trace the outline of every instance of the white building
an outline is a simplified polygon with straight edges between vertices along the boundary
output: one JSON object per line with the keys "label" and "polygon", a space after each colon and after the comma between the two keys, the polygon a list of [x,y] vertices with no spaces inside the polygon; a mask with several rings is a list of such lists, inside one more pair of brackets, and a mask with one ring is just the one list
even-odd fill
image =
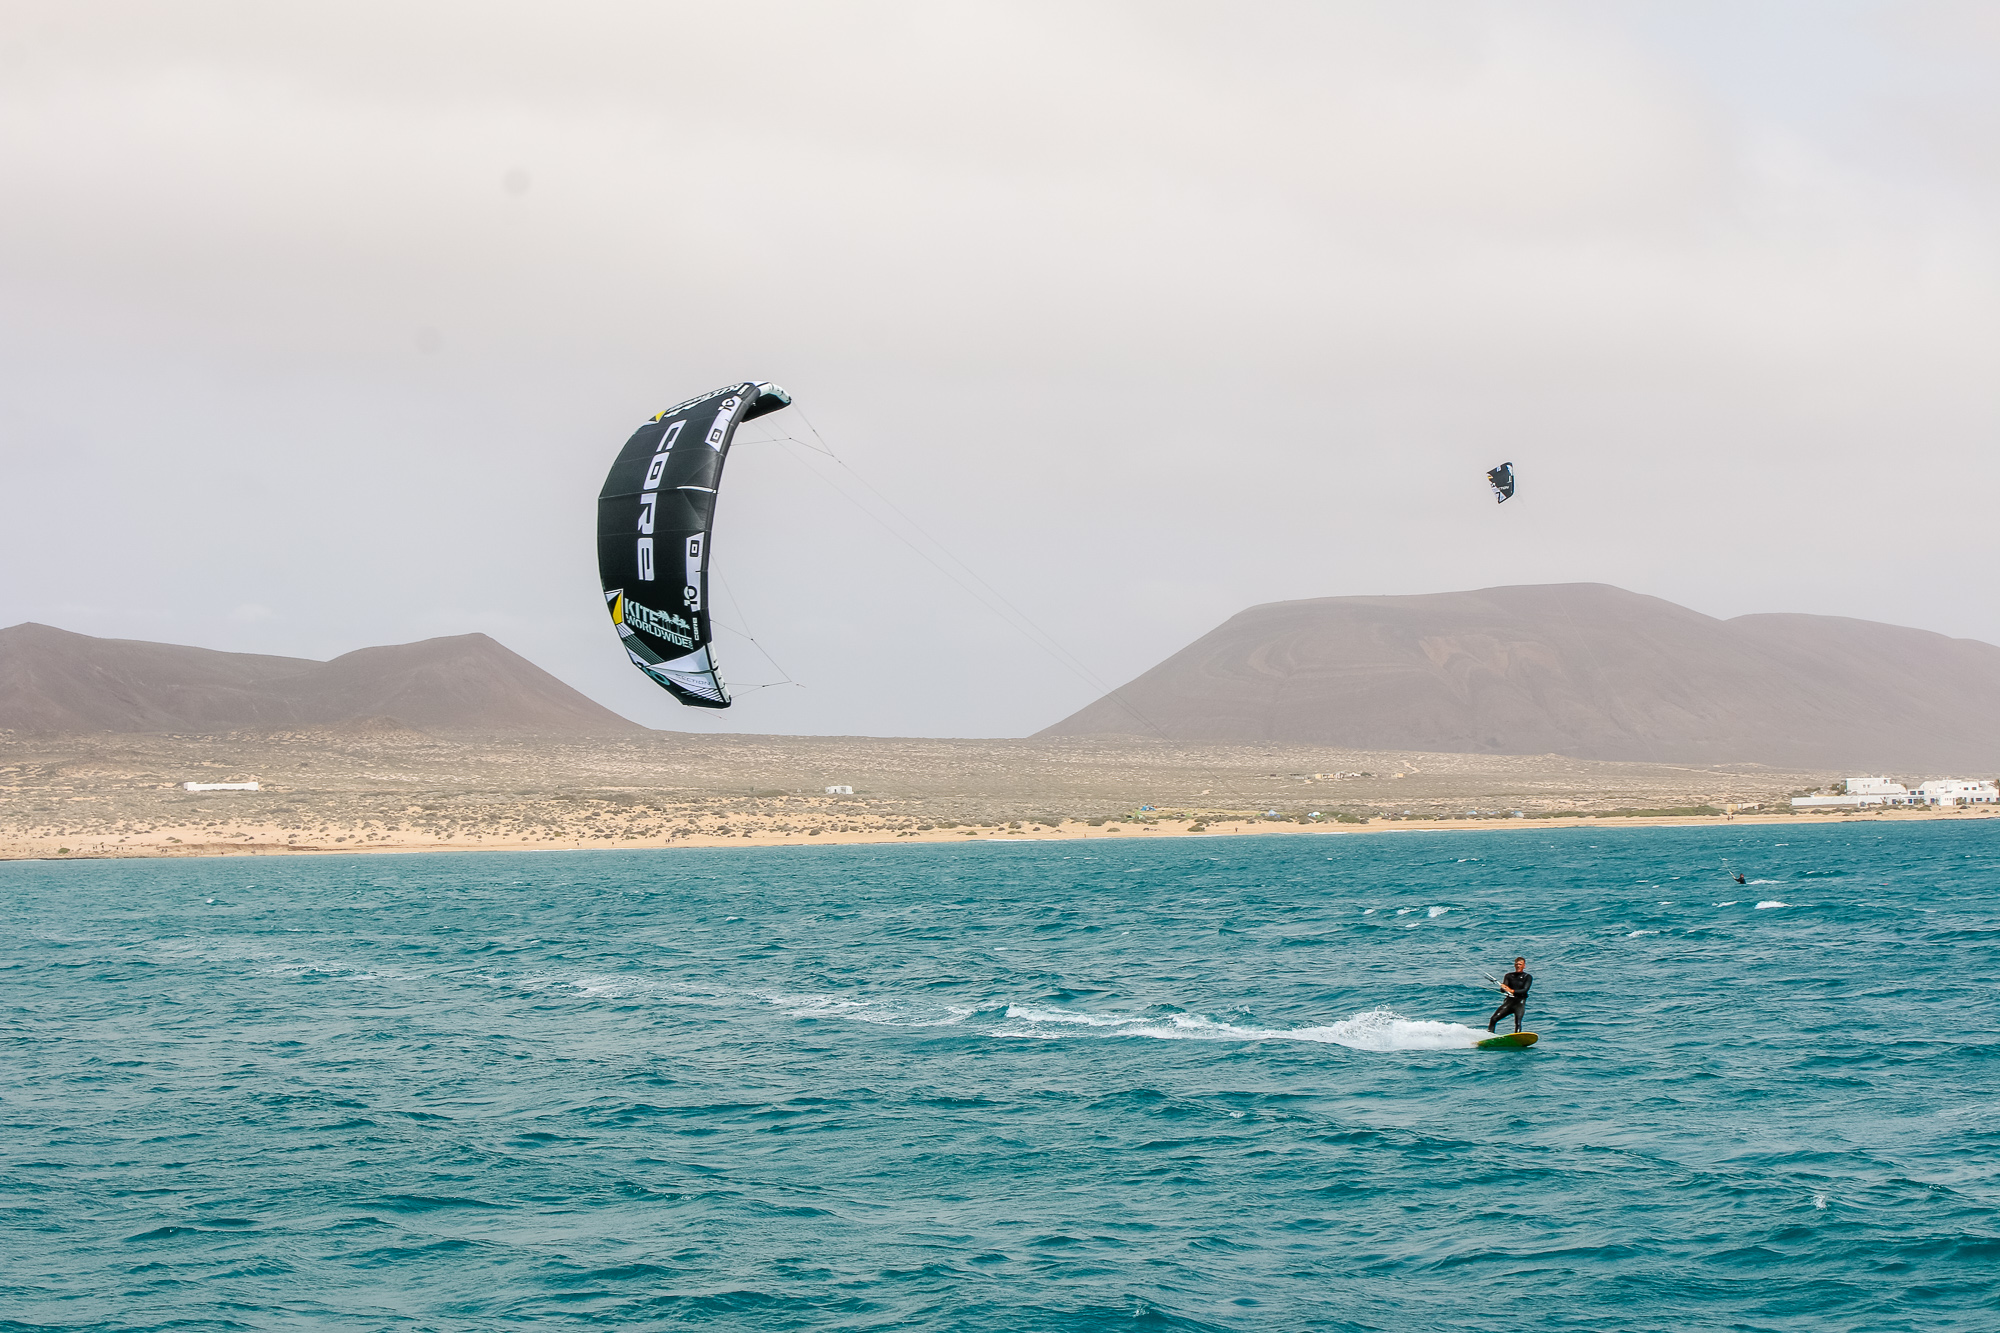
{"label": "white building", "polygon": [[854,795],[854,790],[851,785],[830,785],[825,788],[825,795]]}
{"label": "white building", "polygon": [[1932,806],[1950,806],[2000,803],[2000,790],[1990,781],[1950,779],[1928,781],[1920,785],[1914,795],[1917,801]]}
{"label": "white building", "polygon": [[1880,776],[1853,776],[1844,781],[1845,794],[1796,797],[1790,801],[1793,809],[1920,805],[1945,806],[2000,803],[2000,790],[1990,781],[1943,779],[1927,781],[1914,790]]}
{"label": "white building", "polygon": [[1917,798],[1903,784],[1891,781],[1881,776],[1850,776],[1844,780],[1844,795],[1813,796],[1793,798],[1790,804],[1795,808],[1856,808],[1865,806],[1913,804]]}

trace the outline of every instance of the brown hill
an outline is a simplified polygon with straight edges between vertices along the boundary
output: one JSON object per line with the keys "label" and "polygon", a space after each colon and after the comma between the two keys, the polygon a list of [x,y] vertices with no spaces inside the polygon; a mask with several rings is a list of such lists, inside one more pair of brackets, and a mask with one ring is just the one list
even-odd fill
{"label": "brown hill", "polygon": [[414,728],[462,732],[602,733],[637,730],[636,725],[600,706],[484,634],[441,637],[408,644],[362,649],[325,662],[127,640],[101,639],[27,622],[0,631],[0,729],[37,732],[197,732],[348,725],[387,717]]}
{"label": "brown hill", "polygon": [[1722,621],[1655,598],[1596,583],[1507,587],[1423,596],[1326,598],[1260,605],[1246,610],[1117,691],[1039,734],[1163,734],[1181,741],[1317,744],[1352,748],[1512,754],[1551,753],[1592,759],[1989,773],[2000,766],[2000,646],[1871,622],[1809,615],[1753,615]]}

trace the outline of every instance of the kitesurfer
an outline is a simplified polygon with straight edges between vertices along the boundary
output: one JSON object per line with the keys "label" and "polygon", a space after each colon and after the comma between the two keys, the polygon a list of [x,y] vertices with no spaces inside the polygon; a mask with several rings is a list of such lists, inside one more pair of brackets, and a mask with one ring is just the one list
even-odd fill
{"label": "kitesurfer", "polygon": [[1745,875],[1740,872],[1735,872],[1734,875],[1735,882],[1741,886],[1747,883]]}
{"label": "kitesurfer", "polygon": [[1518,956],[1514,961],[1514,970],[1502,978],[1498,984],[1507,997],[1489,1018],[1488,1033],[1494,1032],[1497,1023],[1502,1017],[1511,1013],[1514,1019],[1514,1032],[1522,1031],[1525,1003],[1533,978],[1526,970],[1526,959]]}

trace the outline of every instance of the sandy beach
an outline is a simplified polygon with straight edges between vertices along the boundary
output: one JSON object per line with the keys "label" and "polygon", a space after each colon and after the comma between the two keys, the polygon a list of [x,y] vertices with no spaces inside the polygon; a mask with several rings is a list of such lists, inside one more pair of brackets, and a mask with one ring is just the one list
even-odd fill
{"label": "sandy beach", "polygon": [[[1530,831],[1534,829],[1705,826],[1723,823],[1833,823],[1857,818],[1816,812],[1802,815],[1626,816],[1392,821],[1380,818],[1357,825],[1318,823],[1303,826],[1279,821],[1166,819],[1141,825],[1097,826],[1074,821],[1018,828],[969,826],[904,832],[878,830],[807,833],[759,833],[653,838],[519,838],[500,831],[453,838],[403,834],[373,835],[356,830],[332,840],[301,841],[290,831],[274,827],[232,829],[222,840],[204,840],[196,830],[183,828],[186,838],[167,830],[117,841],[46,838],[0,844],[0,859],[68,859],[296,854],[413,853],[442,851],[619,850],[725,847],[823,846],[904,842],[1027,841],[1154,837],[1203,837],[1245,835],[1315,836],[1428,831]],[[1995,811],[1914,811],[1862,817],[1888,823],[1994,819]]]}
{"label": "sandy beach", "polygon": [[[0,858],[103,857],[805,845],[1034,839],[1156,838],[1284,833],[1319,836],[1393,831],[1868,819],[1883,822],[1991,818],[1993,810],[1789,814],[1789,794],[1823,785],[1835,775],[1757,768],[1602,763],[1551,756],[1454,755],[1096,740],[939,740],[651,734],[593,741],[437,736],[387,724],[326,732],[180,736],[0,737]],[[259,782],[257,792],[186,792],[186,782]]]}

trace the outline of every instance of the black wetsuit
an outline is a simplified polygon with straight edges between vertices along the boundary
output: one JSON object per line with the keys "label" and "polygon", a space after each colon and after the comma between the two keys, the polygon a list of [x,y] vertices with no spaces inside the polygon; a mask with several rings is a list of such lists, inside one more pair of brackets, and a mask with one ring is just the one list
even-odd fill
{"label": "black wetsuit", "polygon": [[1525,1009],[1525,1002],[1533,979],[1531,975],[1523,972],[1515,971],[1507,974],[1502,980],[1502,984],[1512,989],[1513,994],[1505,997],[1500,1005],[1489,1019],[1488,1030],[1492,1032],[1500,1019],[1511,1013],[1514,1019],[1514,1032],[1521,1032]]}

